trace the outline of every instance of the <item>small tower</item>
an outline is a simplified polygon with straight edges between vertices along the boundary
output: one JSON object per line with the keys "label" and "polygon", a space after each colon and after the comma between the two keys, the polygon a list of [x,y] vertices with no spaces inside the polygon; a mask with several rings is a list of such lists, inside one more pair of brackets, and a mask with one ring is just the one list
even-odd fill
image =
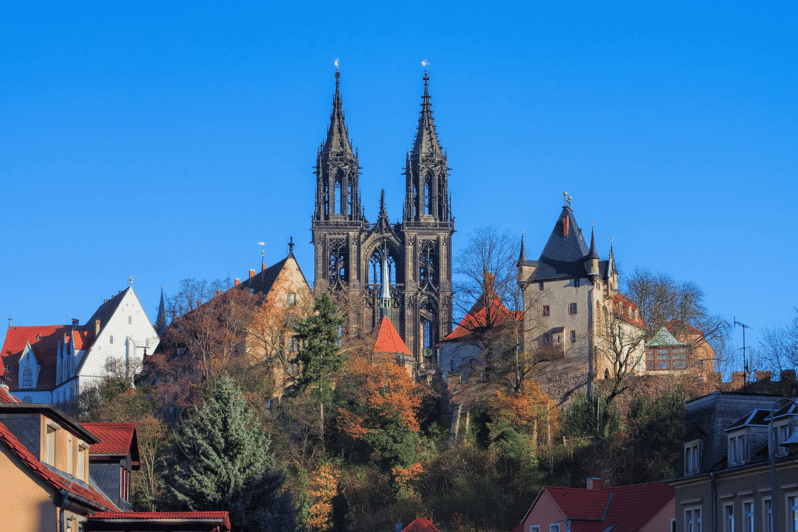
{"label": "small tower", "polygon": [[595,285],[599,280],[599,256],[596,249],[594,231],[593,227],[591,227],[591,240],[589,252],[585,259],[585,265],[590,281]]}
{"label": "small tower", "polygon": [[159,306],[156,320],[155,329],[157,334],[159,338],[163,338],[167,328],[167,320],[165,311],[163,287],[161,287],[161,293]]}

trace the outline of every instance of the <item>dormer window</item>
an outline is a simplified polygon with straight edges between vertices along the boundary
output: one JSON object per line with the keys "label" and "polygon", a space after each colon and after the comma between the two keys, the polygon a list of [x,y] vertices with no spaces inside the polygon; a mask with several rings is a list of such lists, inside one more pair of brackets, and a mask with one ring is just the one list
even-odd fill
{"label": "dormer window", "polygon": [[687,475],[698,473],[700,469],[700,440],[693,440],[684,444],[684,474]]}
{"label": "dormer window", "polygon": [[23,377],[22,388],[33,388],[33,372],[31,368],[27,367],[23,371]]}
{"label": "dormer window", "polygon": [[773,440],[776,445],[775,456],[783,456],[787,454],[787,448],[782,446],[781,444],[787,441],[791,435],[791,431],[792,415],[784,419],[774,422],[773,431]]}
{"label": "dormer window", "polygon": [[727,459],[730,466],[743,464],[748,458],[746,433],[743,431],[729,434],[727,442],[728,442],[728,448]]}

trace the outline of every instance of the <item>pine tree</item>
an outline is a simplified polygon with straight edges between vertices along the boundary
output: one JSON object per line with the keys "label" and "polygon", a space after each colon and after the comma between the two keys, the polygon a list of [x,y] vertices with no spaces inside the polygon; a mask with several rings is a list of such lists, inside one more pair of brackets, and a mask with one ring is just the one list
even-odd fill
{"label": "pine tree", "polygon": [[314,314],[309,315],[305,321],[297,325],[295,337],[300,341],[300,347],[297,358],[302,368],[302,374],[297,381],[297,386],[300,393],[309,390],[311,395],[328,406],[332,405],[335,376],[342,368],[346,357],[340,352],[340,328],[346,321],[335,314],[336,308],[328,294],[324,293],[314,301]]}
{"label": "pine tree", "polygon": [[292,531],[296,529],[296,516],[290,492],[283,490],[284,475],[274,470],[274,457],[269,451],[270,439],[260,428],[252,412],[248,408],[240,390],[231,378],[224,376],[217,380],[208,399],[185,420],[177,444],[178,461],[165,475],[165,492],[168,509],[198,511],[229,511],[232,525],[248,527],[253,531]]}

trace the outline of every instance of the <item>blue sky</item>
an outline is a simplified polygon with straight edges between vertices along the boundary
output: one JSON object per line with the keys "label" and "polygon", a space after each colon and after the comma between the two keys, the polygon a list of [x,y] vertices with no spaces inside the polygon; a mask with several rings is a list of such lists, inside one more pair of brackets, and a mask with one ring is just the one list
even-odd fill
{"label": "blue sky", "polygon": [[404,156],[412,145],[423,86],[421,60],[428,59],[433,107],[441,143],[448,150],[455,221],[455,254],[475,228],[492,223],[526,236],[528,256],[537,257],[560,211],[563,190],[573,195],[574,214],[585,232],[594,221],[600,255],[606,256],[611,237],[622,272],[641,266],[701,285],[710,310],[752,325],[751,345],[763,328],[785,325],[798,303],[798,289],[790,273],[798,263],[793,212],[798,193],[798,81],[795,3],[777,2],[757,7],[741,2],[598,3],[594,2],[408,3],[222,3],[48,4],[6,6],[0,21],[0,194],[4,225],[0,235],[0,312],[17,326],[86,321],[103,299],[128,286],[128,276],[152,320],[162,284],[168,295],[183,278],[243,277],[260,263],[260,241],[266,241],[266,259],[270,264],[284,257],[290,236],[298,243],[295,253],[309,281],[314,267],[309,228],[313,204],[315,151],[326,132],[334,87],[334,59],[340,58],[342,94],[350,135],[360,154],[362,198],[368,218],[375,220],[382,187],[391,219],[401,217]]}

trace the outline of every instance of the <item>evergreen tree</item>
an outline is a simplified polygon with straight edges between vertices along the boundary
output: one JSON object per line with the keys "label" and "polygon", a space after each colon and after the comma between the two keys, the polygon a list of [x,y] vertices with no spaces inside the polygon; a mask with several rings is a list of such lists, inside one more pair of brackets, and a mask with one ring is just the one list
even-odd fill
{"label": "evergreen tree", "polygon": [[342,369],[346,357],[340,351],[340,327],[345,323],[345,319],[335,314],[336,308],[328,294],[324,293],[314,301],[314,313],[308,316],[306,320],[297,325],[295,337],[300,341],[300,348],[296,360],[301,363],[302,373],[297,382],[298,391],[302,393],[309,389],[311,395],[328,406],[332,405],[335,375]]}
{"label": "evergreen tree", "polygon": [[269,452],[270,439],[260,428],[252,412],[248,410],[240,389],[231,378],[224,376],[216,381],[207,400],[184,421],[177,444],[177,462],[165,475],[165,493],[168,509],[198,511],[229,511],[232,525],[247,527],[252,531],[292,531],[296,529],[296,516],[290,493],[283,490],[284,476],[274,470],[274,456]]}

